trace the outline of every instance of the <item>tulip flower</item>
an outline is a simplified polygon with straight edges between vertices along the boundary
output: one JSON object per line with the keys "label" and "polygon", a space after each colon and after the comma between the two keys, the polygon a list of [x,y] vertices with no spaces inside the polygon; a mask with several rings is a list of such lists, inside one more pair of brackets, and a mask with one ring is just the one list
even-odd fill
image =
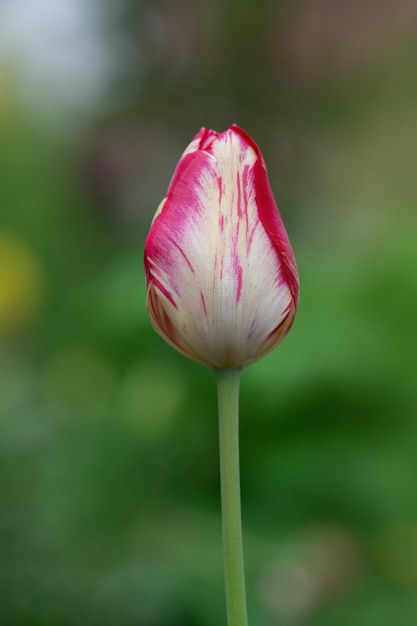
{"label": "tulip flower", "polygon": [[153,327],[167,342],[181,353],[214,369],[217,376],[218,390],[223,543],[228,626],[247,626],[240,504],[238,409],[240,373],[243,368],[271,351],[287,334],[293,323],[298,303],[299,289],[297,268],[291,246],[271,190],[263,157],[256,143],[238,126],[232,126],[222,134],[202,128],[184,152],[178,164],[165,197],[157,211],[145,244],[145,265],[147,288],[147,308]]}
{"label": "tulip flower", "polygon": [[149,316],[156,331],[179,352],[216,369],[244,367],[268,353],[286,336],[293,322],[298,302],[298,276],[293,252],[270,187],[262,154],[251,138],[236,125],[222,133],[201,129],[183,154],[176,169],[167,193],[156,214],[145,245],[145,262],[148,294],[147,299]]}

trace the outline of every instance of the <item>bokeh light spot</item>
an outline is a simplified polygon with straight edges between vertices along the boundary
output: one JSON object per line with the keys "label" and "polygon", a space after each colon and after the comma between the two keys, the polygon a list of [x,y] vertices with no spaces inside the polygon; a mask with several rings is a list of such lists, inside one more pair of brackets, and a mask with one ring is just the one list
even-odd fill
{"label": "bokeh light spot", "polygon": [[24,241],[13,235],[2,232],[0,236],[0,337],[8,336],[24,329],[36,319],[42,301],[44,289],[43,278],[40,263],[31,249]]}

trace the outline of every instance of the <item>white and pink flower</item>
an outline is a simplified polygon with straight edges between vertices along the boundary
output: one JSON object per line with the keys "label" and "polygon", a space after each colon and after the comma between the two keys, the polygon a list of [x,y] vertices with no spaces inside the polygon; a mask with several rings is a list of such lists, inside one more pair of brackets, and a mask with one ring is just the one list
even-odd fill
{"label": "white and pink flower", "polygon": [[256,143],[238,126],[232,126],[222,134],[202,128],[182,155],[175,171],[166,196],[158,208],[145,244],[145,260],[148,312],[154,329],[173,347],[187,356],[216,369],[241,368],[255,361],[273,349],[287,334],[294,320],[299,296],[298,273],[292,249],[271,190],[263,157]]}

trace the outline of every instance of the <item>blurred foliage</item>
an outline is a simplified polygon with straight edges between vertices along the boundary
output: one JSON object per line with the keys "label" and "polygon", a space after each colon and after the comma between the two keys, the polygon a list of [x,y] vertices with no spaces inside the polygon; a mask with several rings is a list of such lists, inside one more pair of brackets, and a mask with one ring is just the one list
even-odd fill
{"label": "blurred foliage", "polygon": [[[4,626],[176,626],[208,626],[224,622],[215,384],[211,373],[171,351],[152,330],[146,316],[142,252],[147,229],[183,148],[202,125],[222,130],[235,121],[260,143],[298,261],[301,281],[301,308],[291,335],[277,351],[244,372],[241,399],[241,446],[244,529],[251,624],[262,626],[383,626],[414,624],[417,611],[417,389],[416,385],[417,239],[416,161],[417,93],[415,70],[417,15],[412,2],[299,2],[136,2],[108,0],[98,6],[95,24],[106,44],[106,61],[110,66],[106,95],[92,106],[68,109],[48,99],[49,91],[26,91],[24,54],[0,58],[0,624]],[[73,92],[81,102],[85,83]]]}

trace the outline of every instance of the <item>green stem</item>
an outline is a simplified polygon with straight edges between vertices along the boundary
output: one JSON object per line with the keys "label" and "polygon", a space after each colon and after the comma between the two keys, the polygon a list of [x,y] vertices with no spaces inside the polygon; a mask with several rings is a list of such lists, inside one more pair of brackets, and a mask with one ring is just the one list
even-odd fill
{"label": "green stem", "polygon": [[220,463],[224,567],[228,626],[247,626],[247,616],[244,571],[241,516],[239,464],[239,388],[241,371],[237,369],[217,370],[218,404],[219,412]]}

